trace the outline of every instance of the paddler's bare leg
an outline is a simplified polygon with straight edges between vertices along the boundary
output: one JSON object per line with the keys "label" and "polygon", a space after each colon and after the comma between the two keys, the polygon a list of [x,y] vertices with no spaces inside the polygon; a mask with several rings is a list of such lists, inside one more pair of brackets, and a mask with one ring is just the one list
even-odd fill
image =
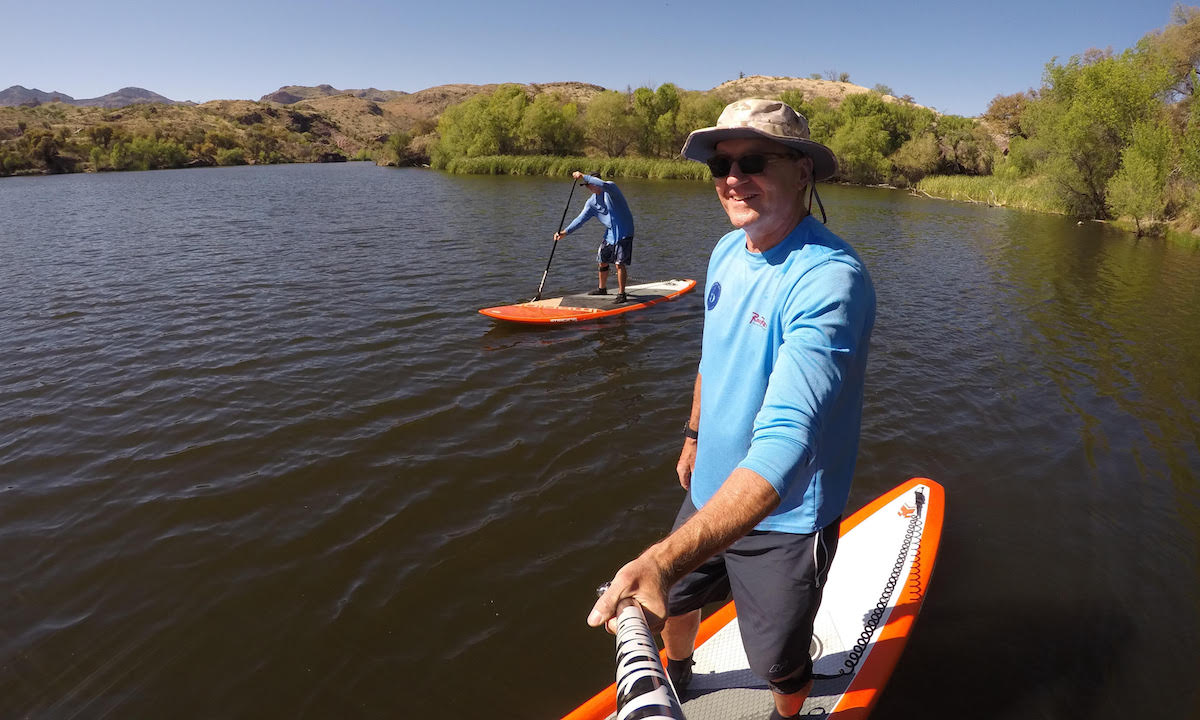
{"label": "paddler's bare leg", "polygon": [[668,671],[677,692],[682,694],[691,678],[691,659],[701,619],[701,611],[697,610],[686,614],[667,618],[662,633],[663,640],[668,659]]}
{"label": "paddler's bare leg", "polygon": [[663,640],[669,658],[677,660],[684,660],[692,655],[701,619],[701,611],[697,610],[686,614],[667,618],[662,633]]}
{"label": "paddler's bare leg", "polygon": [[790,718],[798,714],[811,691],[814,681],[810,679],[804,688],[795,693],[784,695],[785,694],[772,693],[777,713],[782,718]]}

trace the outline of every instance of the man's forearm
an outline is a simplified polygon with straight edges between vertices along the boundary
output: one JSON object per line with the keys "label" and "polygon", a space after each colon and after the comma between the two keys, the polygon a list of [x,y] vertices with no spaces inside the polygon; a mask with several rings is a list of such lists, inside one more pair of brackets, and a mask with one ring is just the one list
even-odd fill
{"label": "man's forearm", "polygon": [[683,525],[661,541],[647,549],[644,554],[661,570],[667,585],[673,584],[707,559],[745,535],[780,503],[780,499],[774,488],[763,477],[749,470],[735,469],[714,496]]}
{"label": "man's forearm", "polygon": [[694,385],[693,396],[693,400],[688,422],[688,427],[694,430],[698,430],[700,421],[701,399],[701,376],[698,372]]}

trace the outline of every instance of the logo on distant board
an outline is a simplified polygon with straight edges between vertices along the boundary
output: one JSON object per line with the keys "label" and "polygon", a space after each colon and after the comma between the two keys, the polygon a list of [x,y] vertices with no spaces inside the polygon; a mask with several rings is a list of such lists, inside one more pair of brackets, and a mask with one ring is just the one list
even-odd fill
{"label": "logo on distant board", "polygon": [[764,329],[768,326],[767,325],[765,318],[756,312],[752,312],[752,315],[750,319],[750,323]]}
{"label": "logo on distant board", "polygon": [[714,282],[707,296],[707,309],[711,311],[714,309],[718,302],[721,294],[721,286],[719,282]]}
{"label": "logo on distant board", "polygon": [[898,514],[899,516],[905,518],[909,518],[917,512],[917,509],[906,504],[899,509]]}

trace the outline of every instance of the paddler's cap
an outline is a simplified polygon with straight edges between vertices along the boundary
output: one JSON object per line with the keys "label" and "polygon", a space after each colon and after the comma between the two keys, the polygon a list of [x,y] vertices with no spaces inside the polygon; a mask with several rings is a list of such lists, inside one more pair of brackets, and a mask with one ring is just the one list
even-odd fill
{"label": "paddler's cap", "polygon": [[811,140],[807,119],[785,103],[775,100],[749,98],[736,101],[726,106],[719,117],[716,126],[696,130],[690,133],[680,154],[688,159],[704,162],[714,155],[716,144],[724,140],[761,137],[777,142],[800,152],[812,159],[814,179],[819,181],[833,176],[837,171],[837,160],[832,151],[824,145]]}

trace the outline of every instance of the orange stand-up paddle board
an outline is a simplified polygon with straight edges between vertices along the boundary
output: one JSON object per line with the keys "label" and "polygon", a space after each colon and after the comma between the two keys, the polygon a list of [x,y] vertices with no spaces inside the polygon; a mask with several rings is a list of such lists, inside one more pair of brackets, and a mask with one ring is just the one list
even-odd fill
{"label": "orange stand-up paddle board", "polygon": [[550,324],[574,322],[612,316],[646,308],[662,302],[672,300],[692,290],[697,283],[693,279],[674,279],[655,283],[627,286],[625,303],[614,303],[615,295],[589,295],[583,294],[537,300],[518,304],[479,309],[483,315],[502,321],[530,324]]}
{"label": "orange stand-up paddle board", "polygon": [[[812,649],[815,680],[800,717],[862,720],[875,705],[909,637],[926,592],[938,550],[944,512],[944,490],[940,484],[925,478],[912,478],[867,505],[842,521],[840,539],[815,625]],[[766,684],[751,672],[741,643],[735,606],[730,603],[703,621],[697,640],[693,681],[680,695],[686,720],[760,720],[769,716],[774,704]],[[565,720],[604,720],[616,717],[616,688],[614,684],[566,716]]]}

